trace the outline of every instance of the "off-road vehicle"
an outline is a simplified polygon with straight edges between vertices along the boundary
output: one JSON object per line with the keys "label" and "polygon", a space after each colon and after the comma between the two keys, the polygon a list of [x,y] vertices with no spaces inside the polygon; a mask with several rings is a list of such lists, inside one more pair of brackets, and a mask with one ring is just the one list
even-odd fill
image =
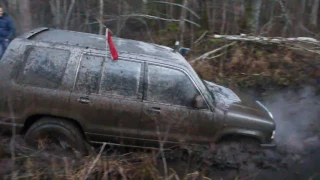
{"label": "off-road vehicle", "polygon": [[0,124],[3,129],[10,131],[13,127],[17,128],[17,132],[22,133],[27,141],[39,143],[38,139],[45,136],[57,139],[60,145],[64,147],[68,144],[80,151],[86,152],[85,143],[107,143],[126,146],[158,147],[159,136],[167,136],[167,145],[188,144],[210,144],[218,142],[225,137],[233,136],[250,137],[258,140],[261,146],[274,146],[273,140],[276,126],[271,113],[258,101],[250,101],[241,98],[231,90],[200,78],[191,66],[179,52],[169,47],[138,41],[113,37],[113,41],[119,56],[117,60],[112,59],[107,47],[106,37],[101,35],[47,28],[43,27],[33,30],[17,37],[11,42],[0,62]]}

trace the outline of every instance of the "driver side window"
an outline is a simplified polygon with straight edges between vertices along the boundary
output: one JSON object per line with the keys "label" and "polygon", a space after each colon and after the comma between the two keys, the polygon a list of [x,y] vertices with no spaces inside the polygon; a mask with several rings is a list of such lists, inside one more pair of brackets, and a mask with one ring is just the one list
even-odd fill
{"label": "driver side window", "polygon": [[[147,88],[146,99],[149,101],[162,103],[175,105],[184,106],[189,108],[193,108],[194,100],[197,95],[200,95],[199,91],[196,88],[191,80],[186,74],[181,71],[165,67],[154,65],[148,65],[147,74]],[[202,109],[207,109],[205,105]]]}

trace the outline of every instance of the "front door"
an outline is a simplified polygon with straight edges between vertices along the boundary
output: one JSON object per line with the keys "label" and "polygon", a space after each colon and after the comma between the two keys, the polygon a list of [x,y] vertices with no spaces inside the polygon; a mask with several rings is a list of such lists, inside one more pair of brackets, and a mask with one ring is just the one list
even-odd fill
{"label": "front door", "polygon": [[137,135],[142,108],[142,93],[139,93],[139,88],[142,64],[138,62],[128,61],[120,59],[116,61],[109,59],[102,55],[84,54],[81,60],[80,66],[75,84],[74,91],[71,96],[71,101],[75,111],[79,114],[79,118],[82,118],[85,124],[88,137],[93,141],[109,141],[116,143],[120,143],[135,144],[135,138]]}
{"label": "front door", "polygon": [[200,92],[187,74],[181,70],[158,65],[148,64],[146,67],[145,85],[144,94],[142,116],[140,129],[141,129],[140,135],[146,138],[145,145],[155,145],[164,140],[166,147],[178,145],[177,143],[209,142],[214,133],[214,115],[205,103],[202,108],[198,109],[193,106],[194,98],[201,93]]}

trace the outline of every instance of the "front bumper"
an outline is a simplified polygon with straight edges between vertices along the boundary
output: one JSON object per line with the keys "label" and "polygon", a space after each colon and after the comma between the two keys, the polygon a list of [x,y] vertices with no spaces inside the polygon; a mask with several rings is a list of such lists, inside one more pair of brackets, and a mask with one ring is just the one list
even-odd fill
{"label": "front bumper", "polygon": [[275,149],[277,146],[274,140],[272,140],[268,143],[260,144],[261,147],[265,149]]}

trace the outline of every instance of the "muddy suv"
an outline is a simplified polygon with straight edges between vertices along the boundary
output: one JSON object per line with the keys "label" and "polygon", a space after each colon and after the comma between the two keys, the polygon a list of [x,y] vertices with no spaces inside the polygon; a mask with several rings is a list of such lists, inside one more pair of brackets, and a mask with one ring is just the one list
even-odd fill
{"label": "muddy suv", "polygon": [[49,28],[39,28],[18,37],[11,42],[0,63],[0,126],[6,130],[12,130],[13,124],[29,143],[39,143],[38,139],[45,137],[57,140],[62,147],[70,146],[82,152],[86,151],[86,142],[93,143],[101,143],[105,142],[116,145],[153,147],[158,144],[159,136],[167,136],[167,145],[188,144],[210,144],[218,142],[222,139],[229,136],[250,137],[258,140],[261,146],[274,147],[273,141],[275,130],[275,123],[271,113],[259,102],[243,100],[229,89],[201,79],[181,54],[168,47],[137,41],[113,37],[113,41],[119,54],[119,59],[113,61],[106,47],[106,40],[104,36]]}

